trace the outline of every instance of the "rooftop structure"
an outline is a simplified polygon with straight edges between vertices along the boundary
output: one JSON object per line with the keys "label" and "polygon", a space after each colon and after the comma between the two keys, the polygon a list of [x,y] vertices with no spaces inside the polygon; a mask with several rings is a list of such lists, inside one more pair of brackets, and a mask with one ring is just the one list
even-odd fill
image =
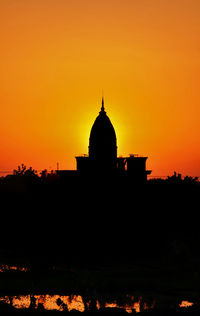
{"label": "rooftop structure", "polygon": [[133,181],[140,182],[145,182],[147,179],[147,175],[151,173],[151,171],[146,170],[146,163],[147,157],[142,157],[138,155],[132,155],[132,154],[128,157],[117,157],[117,139],[116,135],[115,130],[110,120],[105,111],[104,103],[104,99],[102,97],[102,103],[101,110],[99,114],[95,120],[93,125],[91,129],[89,141],[89,155],[76,156],[77,166],[77,170],[82,174],[100,174],[104,175],[106,174],[125,175],[131,177]]}

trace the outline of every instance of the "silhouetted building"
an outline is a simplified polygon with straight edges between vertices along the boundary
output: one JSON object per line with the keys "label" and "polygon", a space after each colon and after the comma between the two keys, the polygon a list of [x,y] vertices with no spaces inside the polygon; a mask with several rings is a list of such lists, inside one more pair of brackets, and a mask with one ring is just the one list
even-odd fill
{"label": "silhouetted building", "polygon": [[97,170],[109,171],[115,169],[116,169],[117,155],[117,143],[115,131],[113,126],[109,118],[106,114],[104,107],[104,101],[102,98],[102,105],[101,110],[92,127],[90,135],[89,144],[89,156],[91,168]]}
{"label": "silhouetted building", "polygon": [[77,170],[83,173],[88,172],[102,173],[106,173],[115,172],[117,167],[117,143],[115,131],[113,126],[109,118],[106,114],[104,107],[104,101],[102,98],[102,105],[101,110],[95,121],[93,125],[90,133],[89,144],[89,156],[85,155],[76,157],[77,163]]}
{"label": "silhouetted building", "polygon": [[78,156],[76,157],[77,165],[77,171],[81,174],[94,174],[120,175],[124,176],[131,177],[132,181],[137,182],[145,182],[147,179],[147,175],[151,173],[151,171],[146,170],[146,163],[147,157],[140,157],[137,155],[131,155],[128,157],[117,157],[117,143],[116,134],[113,126],[110,120],[105,111],[103,97],[101,110],[95,121],[93,125],[90,133],[89,144],[89,155]]}

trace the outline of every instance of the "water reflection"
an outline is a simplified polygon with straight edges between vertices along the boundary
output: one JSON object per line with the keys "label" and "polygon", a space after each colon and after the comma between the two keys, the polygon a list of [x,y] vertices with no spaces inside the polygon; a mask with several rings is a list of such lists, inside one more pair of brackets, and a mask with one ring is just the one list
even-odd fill
{"label": "water reflection", "polygon": [[[80,295],[67,295],[69,296],[61,295],[23,295],[19,296],[4,296],[0,297],[0,302],[3,302],[13,306],[14,308],[19,309],[37,309],[42,308],[46,310],[68,311],[75,310],[82,312],[86,310],[90,309],[91,301],[86,299]],[[132,313],[134,309],[134,311],[138,313],[147,309],[153,309],[156,305],[155,300],[145,301],[141,295],[138,299],[131,295],[126,295],[126,300],[124,297],[120,303],[115,299],[104,302],[99,299],[95,300],[95,309],[114,308],[121,308],[125,309],[127,313]],[[179,307],[190,307],[195,303],[183,300],[179,305]]]}
{"label": "water reflection", "polygon": [[37,309],[40,304],[47,310],[58,310],[62,311],[66,309],[69,311],[70,311],[73,309],[83,312],[85,310],[83,301],[81,296],[79,295],[66,296],[58,295],[35,295],[34,297],[36,300],[35,308],[36,307]]}
{"label": "water reflection", "polygon": [[[134,296],[133,296],[129,298],[129,302],[130,303],[122,304],[121,305],[116,302],[110,302],[105,304],[105,308],[124,308],[128,313],[132,313],[133,310],[137,311],[135,312],[140,312],[140,306],[142,298],[141,296],[138,301],[136,301],[134,300]],[[130,302],[131,299],[132,302]]]}
{"label": "water reflection", "polygon": [[28,296],[16,296],[9,298],[10,302],[12,305],[14,307],[19,309],[20,308],[29,308],[30,304],[30,295],[26,295]]}
{"label": "water reflection", "polygon": [[42,305],[45,310],[58,310],[62,311],[66,308],[69,312],[70,311],[74,309],[83,312],[85,309],[83,301],[82,296],[78,295],[65,296],[59,295],[22,295],[20,296],[8,296],[0,297],[0,301],[9,304],[18,309],[22,309],[27,308],[38,309],[40,305],[41,307]]}
{"label": "water reflection", "polygon": [[187,301],[183,300],[179,305],[179,307],[189,307],[194,305],[194,303],[192,302]]}
{"label": "water reflection", "polygon": [[18,266],[6,264],[0,264],[0,272],[27,272],[29,269],[26,267],[22,266]]}

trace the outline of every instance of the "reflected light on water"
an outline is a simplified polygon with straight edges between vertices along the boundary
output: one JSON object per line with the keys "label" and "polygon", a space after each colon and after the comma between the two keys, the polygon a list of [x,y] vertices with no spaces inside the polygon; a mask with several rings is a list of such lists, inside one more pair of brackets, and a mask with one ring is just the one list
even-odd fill
{"label": "reflected light on water", "polygon": [[12,303],[13,307],[18,308],[16,309],[25,308],[29,308],[30,304],[30,295],[25,295],[27,296],[16,296],[12,297]]}
{"label": "reflected light on water", "polygon": [[105,306],[105,308],[113,308],[120,307],[115,303],[106,303]]}
{"label": "reflected light on water", "polygon": [[[72,295],[68,296],[56,295],[33,295],[35,296],[27,295],[22,295],[20,296],[6,296],[0,297],[0,301],[5,303],[11,305],[17,309],[25,309],[30,308],[31,300],[34,299],[34,307],[31,308],[38,309],[41,304],[45,310],[52,310],[63,311],[66,309],[69,311],[73,310],[73,309],[81,312],[85,312],[85,308],[82,296],[80,295]],[[151,305],[151,306],[143,301],[142,296],[136,301],[134,301],[134,296],[130,296],[131,300],[128,304],[121,306],[115,302],[109,302],[105,303],[105,308],[120,308],[125,309],[127,313],[132,313],[133,309],[137,313],[143,310],[147,309],[151,309],[155,307],[155,300]],[[184,300],[179,304],[179,307],[191,307],[194,303]],[[97,299],[96,305],[99,310],[101,305]]]}
{"label": "reflected light on water", "polygon": [[[140,300],[139,302],[135,302],[133,305],[133,310],[134,308],[136,312],[140,312]],[[126,307],[126,311],[130,313],[133,311],[129,309],[131,308],[130,307]]]}
{"label": "reflected light on water", "polygon": [[73,309],[75,309],[81,312],[84,312],[85,310],[84,304],[83,301],[82,296],[78,295],[73,295],[72,297],[68,296],[62,296],[60,297],[67,306],[69,311]]}
{"label": "reflected light on water", "polygon": [[[82,297],[79,295],[66,296],[54,295],[34,295],[35,300],[35,308],[38,308],[38,304],[42,304],[45,310],[58,310],[62,311],[63,309],[63,305],[59,306],[57,303],[57,299],[61,299],[64,304],[66,305],[68,310],[70,311],[74,309],[79,311],[83,313],[85,309]],[[17,296],[7,297],[9,296],[0,297],[0,301],[4,302],[5,303],[10,304],[17,309],[29,308],[30,307],[31,299],[31,295],[24,295],[26,296],[20,295],[22,296]]]}
{"label": "reflected light on water", "polygon": [[193,305],[194,305],[194,303],[187,301],[182,301],[179,305],[179,307],[189,307]]}
{"label": "reflected light on water", "polygon": [[29,268],[16,266],[4,264],[0,264],[0,272],[16,271],[17,272],[26,272],[29,270],[27,269]]}
{"label": "reflected light on water", "polygon": [[[140,306],[142,298],[140,296],[139,301],[135,302],[132,302],[134,303],[128,305],[128,304],[124,306],[121,306],[116,303],[106,303],[105,306],[107,308],[123,308],[125,309],[127,313],[132,313],[133,310],[137,311],[135,312],[140,312]],[[146,309],[148,308],[146,305]],[[131,298],[134,299],[134,297]]]}

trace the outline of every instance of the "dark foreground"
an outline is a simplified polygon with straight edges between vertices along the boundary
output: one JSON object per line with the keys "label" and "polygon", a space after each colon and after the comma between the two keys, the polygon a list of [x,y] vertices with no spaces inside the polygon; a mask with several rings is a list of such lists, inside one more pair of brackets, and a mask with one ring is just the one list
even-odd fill
{"label": "dark foreground", "polygon": [[[102,179],[98,182],[76,181],[67,185],[63,183],[52,183],[42,186],[20,187],[20,191],[6,190],[0,192],[1,198],[0,263],[5,264],[28,266],[28,272],[12,272],[0,273],[0,296],[11,295],[44,294],[55,294],[65,295],[73,293],[78,293],[84,297],[87,290],[91,293],[95,290],[100,297],[114,295],[117,291],[122,296],[131,293],[145,297],[146,293],[157,302],[155,308],[142,311],[138,315],[148,314],[157,315],[173,315],[181,314],[196,315],[200,313],[198,302],[200,298],[200,249],[199,208],[200,188],[199,184],[154,183],[138,186],[126,183]],[[27,313],[47,313],[51,314],[59,312],[35,309],[14,309],[9,304],[0,303],[0,312]],[[91,310],[83,313],[92,315],[115,314],[125,314],[126,310],[111,308],[109,309]],[[195,303],[192,307],[184,308],[177,308],[182,300],[188,300]],[[70,311],[73,315],[79,311]]]}

